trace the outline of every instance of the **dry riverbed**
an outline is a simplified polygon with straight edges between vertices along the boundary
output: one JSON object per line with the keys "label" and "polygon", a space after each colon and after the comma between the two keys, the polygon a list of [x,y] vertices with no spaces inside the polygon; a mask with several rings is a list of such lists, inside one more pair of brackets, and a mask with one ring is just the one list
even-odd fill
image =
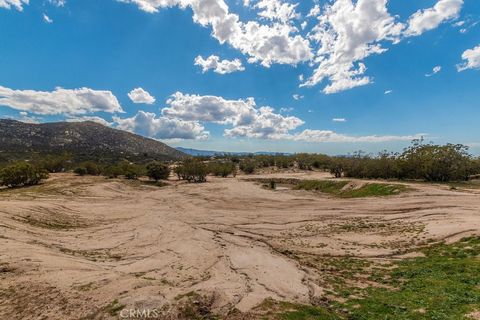
{"label": "dry riverbed", "polygon": [[[44,184],[28,188],[0,191],[0,314],[9,319],[119,319],[122,310],[156,310],[160,319],[189,319],[199,314],[206,319],[213,314],[229,319],[255,319],[280,306],[278,301],[304,305],[322,305],[329,301],[342,301],[338,281],[338,261],[361,261],[365,269],[411,257],[423,255],[420,248],[442,241],[453,243],[467,236],[480,235],[480,190],[464,188],[450,189],[447,185],[406,184],[404,192],[385,197],[345,198],[319,192],[282,187],[272,191],[260,183],[246,180],[246,176],[225,179],[210,177],[206,184],[189,184],[172,179],[167,186],[157,187],[140,182],[94,177],[80,177],[69,174],[54,174]],[[329,179],[326,173],[301,172],[266,174],[256,178]],[[351,286],[363,287],[374,284],[368,278],[350,277],[344,280]],[[366,182],[353,181],[351,187],[360,186]]]}

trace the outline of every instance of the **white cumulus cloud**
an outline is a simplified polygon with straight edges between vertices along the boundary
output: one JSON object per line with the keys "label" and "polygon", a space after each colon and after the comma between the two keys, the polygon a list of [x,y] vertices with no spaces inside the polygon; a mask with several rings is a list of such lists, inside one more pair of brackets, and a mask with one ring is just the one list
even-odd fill
{"label": "white cumulus cloud", "polygon": [[463,5],[463,0],[440,0],[431,8],[420,10],[413,14],[409,19],[408,23],[408,27],[406,31],[406,35],[420,35],[426,31],[431,30],[438,27],[442,23],[452,19],[457,18]]}
{"label": "white cumulus cloud", "polygon": [[327,79],[331,82],[322,90],[328,94],[337,92],[368,84],[372,81],[370,77],[365,76],[366,67],[362,60],[373,54],[379,54],[387,51],[382,46],[382,42],[387,41],[398,42],[405,25],[396,22],[394,17],[389,14],[386,6],[387,0],[359,0],[355,3],[350,0],[338,0],[333,3],[325,5],[323,12],[318,18],[318,22],[310,34],[310,39],[318,44],[319,48],[315,60],[318,65],[310,78],[305,81],[301,86],[313,86]]}
{"label": "white cumulus cloud", "polygon": [[65,119],[66,122],[79,122],[88,121],[95,122],[101,124],[105,126],[109,126],[113,124],[110,122],[109,122],[103,118],[98,116],[80,116],[78,117],[70,117]]}
{"label": "white cumulus cloud", "polygon": [[210,26],[212,30],[212,36],[222,44],[227,43],[249,57],[248,62],[253,63],[259,62],[268,68],[272,63],[287,64],[295,64],[308,61],[312,58],[312,54],[309,41],[298,34],[293,34],[298,30],[289,24],[281,21],[274,21],[269,24],[262,24],[257,21],[241,22],[238,15],[230,12],[228,6],[224,0],[121,0],[121,2],[134,3],[142,10],[153,13],[162,8],[177,6],[184,9],[188,7],[192,9],[194,22],[206,27]]}
{"label": "white cumulus cloud", "polygon": [[153,96],[148,92],[142,88],[139,87],[134,89],[128,93],[128,97],[130,98],[133,103],[140,104],[151,104],[155,103],[156,100],[154,96]]}
{"label": "white cumulus cloud", "polygon": [[332,121],[335,122],[345,122],[348,121],[344,118],[333,118]]}
{"label": "white cumulus cloud", "polygon": [[186,121],[179,119],[171,118],[160,116],[150,112],[139,111],[137,114],[129,118],[124,118],[114,117],[113,119],[116,124],[116,128],[132,132],[152,138],[165,140],[172,139],[204,139],[208,138],[209,134],[202,125],[194,121]]}
{"label": "white cumulus cloud", "polygon": [[472,49],[470,49],[466,50],[462,55],[462,59],[466,62],[457,65],[457,70],[460,72],[469,69],[480,69],[480,44]]}
{"label": "white cumulus cloud", "polygon": [[0,0],[0,8],[2,8],[9,9],[13,7],[19,11],[22,11],[23,9],[23,5],[27,5],[29,4],[29,0]]}
{"label": "white cumulus cloud", "polygon": [[196,121],[216,123],[233,126],[233,129],[225,129],[225,135],[231,137],[241,136],[244,137],[267,138],[273,137],[280,134],[284,134],[296,128],[304,123],[301,119],[293,116],[284,116],[274,112],[273,108],[267,106],[257,107],[255,100],[252,98],[233,100],[228,100],[222,97],[216,96],[205,96],[185,94],[178,92],[171,96],[167,101],[168,106],[162,110],[162,114],[167,117],[181,119],[187,121]]}
{"label": "white cumulus cloud", "polygon": [[299,4],[292,4],[287,2],[283,2],[279,0],[259,0],[253,7],[260,10],[258,15],[263,18],[274,21],[277,20],[284,23],[288,23],[292,20],[300,18],[300,14],[296,12],[296,8]]}
{"label": "white cumulus cloud", "polygon": [[0,86],[0,105],[9,107],[15,109],[44,115],[67,114],[83,114],[97,112],[105,112],[110,113],[123,112],[122,108],[114,94],[110,91],[101,91],[88,88],[70,89],[66,89],[58,87],[53,91],[16,90]]}
{"label": "white cumulus cloud", "polygon": [[219,74],[227,74],[232,73],[238,71],[244,71],[245,69],[242,63],[239,59],[229,60],[221,60],[217,55],[212,55],[205,59],[199,55],[194,61],[195,65],[202,67],[202,72],[204,73],[212,69]]}

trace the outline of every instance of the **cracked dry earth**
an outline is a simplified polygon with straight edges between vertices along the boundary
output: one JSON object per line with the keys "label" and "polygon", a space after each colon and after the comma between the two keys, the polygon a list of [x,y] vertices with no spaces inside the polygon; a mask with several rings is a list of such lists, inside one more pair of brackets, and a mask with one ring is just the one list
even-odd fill
{"label": "cracked dry earth", "polygon": [[[327,281],[319,266],[323,258],[351,256],[373,259],[395,259],[414,254],[416,248],[432,240],[455,241],[467,235],[480,234],[480,190],[450,190],[445,186],[413,184],[410,191],[393,197],[354,199],[341,199],[313,192],[287,190],[268,190],[242,177],[222,179],[210,177],[206,184],[189,184],[172,180],[169,186],[160,188],[123,180],[110,180],[99,177],[79,177],[68,174],[54,174],[45,184],[29,188],[0,191],[0,314],[9,319],[97,319],[119,318],[109,307],[115,299],[124,308],[157,308],[169,313],[180,298],[192,292],[211,297],[210,307],[217,313],[225,314],[234,308],[246,313],[267,298],[306,304],[313,303],[325,295]],[[274,176],[297,178],[326,178],[326,174],[310,172]]]}

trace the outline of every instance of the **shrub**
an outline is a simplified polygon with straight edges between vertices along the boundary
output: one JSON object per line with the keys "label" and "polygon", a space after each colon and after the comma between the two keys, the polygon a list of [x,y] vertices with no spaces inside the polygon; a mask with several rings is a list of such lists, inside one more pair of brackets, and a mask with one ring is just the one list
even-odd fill
{"label": "shrub", "polygon": [[208,171],[207,167],[202,161],[195,159],[191,159],[184,161],[184,163],[176,167],[174,171],[177,175],[179,179],[186,180],[189,182],[193,182],[197,183],[206,182],[206,178]]}
{"label": "shrub", "polygon": [[468,153],[468,147],[458,144],[449,144],[441,146],[430,144],[423,144],[421,140],[416,140],[410,147],[406,149],[400,157],[401,164],[401,168],[405,177],[415,179],[423,179],[429,181],[438,181],[443,182],[455,180],[467,180],[470,175],[476,173],[472,171],[474,161]]}
{"label": "shrub", "polygon": [[280,155],[275,157],[275,164],[277,168],[288,168],[293,166],[294,164],[294,159],[290,156],[289,156]]}
{"label": "shrub", "polygon": [[87,173],[87,171],[85,167],[78,167],[73,170],[74,173],[80,176],[86,175]]}
{"label": "shrub", "polygon": [[21,162],[6,167],[0,170],[0,185],[10,187],[29,186],[38,184],[42,180],[48,178],[48,172],[43,169],[39,169],[26,162]]}
{"label": "shrub", "polygon": [[86,172],[86,174],[91,175],[98,175],[102,172],[101,171],[99,167],[96,163],[90,161],[83,163],[83,167],[85,168]]}
{"label": "shrub", "polygon": [[338,157],[333,159],[332,160],[329,166],[329,170],[332,175],[334,175],[335,178],[341,178],[344,171],[344,164],[345,162],[343,158]]}
{"label": "shrub", "polygon": [[[343,158],[341,166],[345,176],[349,177],[375,179],[419,179],[427,181],[447,182],[452,181],[468,180],[470,176],[478,173],[480,169],[473,158],[468,153],[468,149],[466,146],[449,144],[443,146],[431,144],[424,144],[422,140],[414,140],[411,146],[405,149],[402,154],[382,152],[375,156],[366,155],[361,152],[357,152],[351,157]],[[337,177],[340,158],[334,158],[332,163],[331,170]]]}
{"label": "shrub", "polygon": [[121,175],[123,174],[122,168],[120,166],[116,165],[110,165],[106,167],[105,167],[102,173],[102,174],[108,178],[113,179],[111,178],[116,178]]}
{"label": "shrub", "polygon": [[70,155],[65,153],[59,156],[48,155],[43,157],[41,161],[38,163],[38,167],[42,168],[46,170],[51,173],[62,172],[66,171],[68,167],[71,157]]}
{"label": "shrub", "polygon": [[144,173],[144,167],[131,163],[127,161],[124,161],[119,165],[122,175],[124,175],[126,179],[132,179],[130,180],[136,179]]}
{"label": "shrub", "polygon": [[235,177],[236,175],[236,165],[232,162],[224,162],[226,163],[218,162],[213,162],[208,165],[208,169],[209,173],[214,174],[212,175],[223,177],[225,178],[231,175]]}
{"label": "shrub", "polygon": [[148,177],[156,181],[161,180],[167,180],[170,174],[170,170],[169,166],[163,163],[159,162],[152,162],[148,164],[146,168]]}
{"label": "shrub", "polygon": [[269,188],[272,189],[276,189],[276,181],[272,179],[272,180],[269,181]]}
{"label": "shrub", "polygon": [[240,170],[241,170],[246,174],[253,174],[255,170],[255,164],[253,160],[249,159],[246,159],[240,163]]}
{"label": "shrub", "polygon": [[307,154],[300,154],[296,155],[296,160],[298,168],[302,170],[312,170],[312,162],[313,164],[312,156]]}
{"label": "shrub", "polygon": [[259,167],[270,167],[275,165],[275,157],[272,155],[258,155],[254,157],[256,162],[257,163]]}

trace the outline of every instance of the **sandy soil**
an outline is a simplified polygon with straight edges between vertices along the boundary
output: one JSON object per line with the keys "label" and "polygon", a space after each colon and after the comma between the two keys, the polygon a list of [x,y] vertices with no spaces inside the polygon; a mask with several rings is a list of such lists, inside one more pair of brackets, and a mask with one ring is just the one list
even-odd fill
{"label": "sandy soil", "polygon": [[[312,303],[324,295],[324,275],[318,268],[312,269],[306,261],[321,263],[321,256],[351,256],[375,259],[397,259],[415,254],[415,248],[432,240],[454,241],[471,234],[480,234],[480,190],[450,190],[445,186],[411,184],[412,191],[391,197],[358,199],[340,199],[312,192],[287,190],[268,190],[241,177],[223,179],[210,177],[206,184],[188,184],[172,180],[170,186],[160,188],[122,180],[108,180],[101,177],[78,177],[68,174],[56,174],[41,186],[15,190],[0,190],[0,313],[9,319],[85,319],[116,318],[114,307],[160,309],[173,318],[176,303],[193,291],[209,297],[209,308],[224,314],[235,308],[245,313],[267,298],[303,303]],[[278,173],[269,176],[300,178],[327,178],[326,174],[309,172],[284,174]]]}

